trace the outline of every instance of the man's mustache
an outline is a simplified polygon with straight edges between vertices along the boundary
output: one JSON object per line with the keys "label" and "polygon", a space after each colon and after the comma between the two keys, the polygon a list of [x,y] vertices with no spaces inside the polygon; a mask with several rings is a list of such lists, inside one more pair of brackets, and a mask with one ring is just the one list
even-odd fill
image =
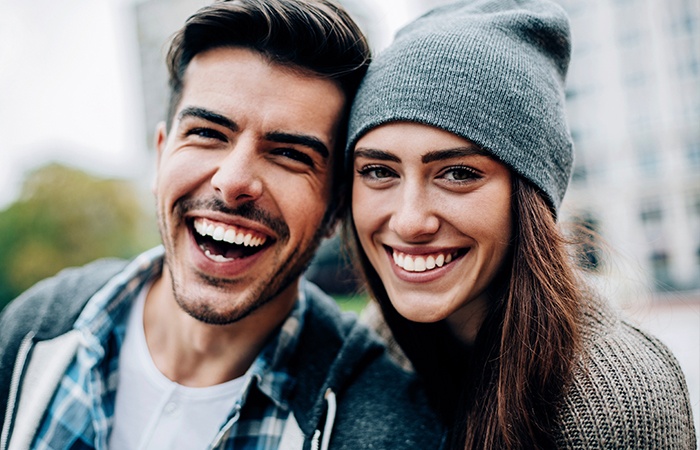
{"label": "man's mustache", "polygon": [[289,228],[286,223],[280,218],[274,217],[264,210],[260,208],[253,202],[246,202],[234,208],[229,207],[221,200],[217,198],[202,199],[182,198],[176,202],[174,209],[177,216],[181,218],[189,211],[194,210],[207,210],[219,212],[229,215],[241,217],[262,224],[275,232],[279,241],[284,241],[288,240],[290,235]]}

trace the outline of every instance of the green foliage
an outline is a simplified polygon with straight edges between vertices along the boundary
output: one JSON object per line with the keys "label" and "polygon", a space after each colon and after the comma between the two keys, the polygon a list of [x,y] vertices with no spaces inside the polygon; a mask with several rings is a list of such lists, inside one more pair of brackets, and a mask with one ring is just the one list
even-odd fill
{"label": "green foliage", "polygon": [[128,258],[157,243],[158,239],[152,214],[147,214],[144,205],[150,204],[142,199],[133,185],[125,181],[97,178],[79,170],[56,164],[50,164],[30,173],[26,179],[19,200],[0,213],[0,309],[20,293],[38,281],[54,274],[65,267],[81,265],[100,257],[112,256]]}
{"label": "green foliage", "polygon": [[333,296],[340,308],[344,311],[349,311],[357,313],[359,315],[366,306],[370,298],[365,294],[359,294],[357,295],[350,295],[346,296],[338,295]]}

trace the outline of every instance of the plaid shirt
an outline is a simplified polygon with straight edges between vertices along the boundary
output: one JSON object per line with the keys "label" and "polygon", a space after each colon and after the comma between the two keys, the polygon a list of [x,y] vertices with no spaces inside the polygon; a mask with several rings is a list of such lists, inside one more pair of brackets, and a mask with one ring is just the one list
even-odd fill
{"label": "plaid shirt", "polygon": [[[81,333],[83,338],[74,360],[69,366],[43,418],[32,446],[36,449],[107,449],[112,425],[118,378],[119,352],[124,339],[127,320],[131,305],[147,282],[162,272],[163,247],[157,247],[139,256],[122,272],[116,276],[90,299],[74,325]],[[295,381],[286,371],[285,365],[296,346],[306,307],[306,300],[301,297],[280,330],[269,342],[246,373],[247,382],[241,398],[232,410],[227,421],[211,445],[212,449],[277,449],[289,412],[288,398]]]}

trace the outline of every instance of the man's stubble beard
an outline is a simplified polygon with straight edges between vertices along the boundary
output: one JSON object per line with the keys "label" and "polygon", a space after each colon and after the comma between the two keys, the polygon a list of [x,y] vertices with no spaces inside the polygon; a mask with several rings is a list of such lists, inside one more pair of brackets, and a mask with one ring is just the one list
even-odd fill
{"label": "man's stubble beard", "polygon": [[[245,299],[236,298],[237,307],[228,312],[221,312],[208,303],[206,295],[194,293],[185,294],[186,290],[176,275],[174,265],[169,263],[170,255],[176,255],[176,245],[174,241],[166,241],[165,236],[166,229],[162,214],[158,211],[158,221],[162,241],[165,247],[164,261],[169,271],[171,280],[171,287],[175,301],[182,310],[195,319],[207,324],[218,325],[226,325],[242,320],[276,297],[299,278],[307,268],[326,233],[326,226],[320,225],[304,251],[300,253],[298,248],[283,262],[277,262],[276,271],[259,278],[260,281],[254,291],[248,293]],[[238,281],[209,277],[204,274],[196,273],[200,281],[212,287],[225,292],[227,287],[242,283]],[[176,219],[179,223],[183,223],[182,214],[176,214]],[[287,274],[284,269],[288,268]]]}

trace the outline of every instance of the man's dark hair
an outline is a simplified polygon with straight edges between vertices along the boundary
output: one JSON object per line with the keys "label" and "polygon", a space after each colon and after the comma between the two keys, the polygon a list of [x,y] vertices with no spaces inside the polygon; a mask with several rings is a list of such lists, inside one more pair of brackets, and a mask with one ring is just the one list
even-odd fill
{"label": "man's dark hair", "polygon": [[[357,88],[367,69],[370,59],[370,50],[367,40],[357,25],[343,8],[329,0],[225,0],[216,2],[199,10],[187,20],[184,26],[173,36],[167,56],[167,63],[170,79],[170,95],[167,122],[168,130],[172,127],[174,115],[182,97],[185,71],[193,58],[198,54],[211,49],[222,47],[242,47],[258,52],[273,62],[336,81],[345,95],[346,104],[333,159],[333,204],[328,212],[333,216],[341,205],[340,187],[343,159],[342,152],[346,135],[346,118]],[[335,217],[329,217],[327,224],[332,224]]]}

